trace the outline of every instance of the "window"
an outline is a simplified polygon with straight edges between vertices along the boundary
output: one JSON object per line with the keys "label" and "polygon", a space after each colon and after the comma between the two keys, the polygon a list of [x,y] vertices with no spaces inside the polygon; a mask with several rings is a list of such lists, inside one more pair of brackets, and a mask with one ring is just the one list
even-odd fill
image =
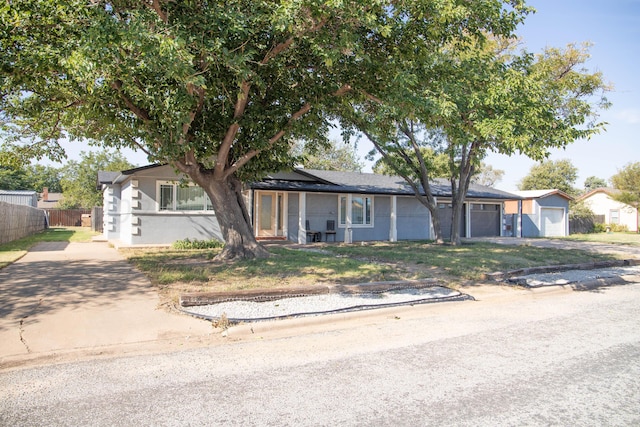
{"label": "window", "polygon": [[373,226],[373,198],[371,197],[357,195],[359,196],[339,196],[339,225],[343,227],[347,225],[347,219],[350,210],[350,223],[352,227],[368,227]]}
{"label": "window", "polygon": [[610,213],[610,224],[618,224],[620,223],[619,210],[611,210]]}
{"label": "window", "polygon": [[204,192],[202,188],[192,184],[187,186],[181,185],[177,183],[163,182],[158,185],[158,209],[161,211],[198,211],[213,210],[209,197]]}

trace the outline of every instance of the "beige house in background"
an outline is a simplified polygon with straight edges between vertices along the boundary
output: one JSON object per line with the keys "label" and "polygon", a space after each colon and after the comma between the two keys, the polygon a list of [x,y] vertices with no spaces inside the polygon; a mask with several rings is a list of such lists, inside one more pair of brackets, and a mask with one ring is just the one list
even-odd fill
{"label": "beige house in background", "polygon": [[613,224],[626,225],[629,231],[638,232],[638,210],[631,206],[614,200],[611,196],[619,191],[612,188],[597,188],[577,199],[577,201],[582,201],[593,211],[595,215],[599,215],[604,216],[604,222],[607,224]]}

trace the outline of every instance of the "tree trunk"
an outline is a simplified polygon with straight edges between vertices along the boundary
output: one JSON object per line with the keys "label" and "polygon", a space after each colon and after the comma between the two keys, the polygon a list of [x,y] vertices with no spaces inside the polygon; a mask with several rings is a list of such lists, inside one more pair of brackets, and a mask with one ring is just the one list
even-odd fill
{"label": "tree trunk", "polygon": [[460,231],[461,233],[460,221],[462,217],[462,210],[464,207],[464,193],[458,191],[452,198],[452,224],[450,238],[451,244],[456,246],[461,244],[461,238]]}
{"label": "tree trunk", "polygon": [[262,258],[270,256],[269,252],[257,242],[254,235],[250,217],[247,210],[242,193],[242,184],[233,174],[222,179],[216,179],[213,173],[204,171],[196,167],[187,167],[178,165],[179,169],[188,174],[193,181],[204,189],[211,201],[225,244],[223,250],[215,259],[222,260],[232,260]]}
{"label": "tree trunk", "polygon": [[269,252],[255,239],[248,212],[241,191],[241,184],[233,175],[224,181],[210,179],[202,185],[210,198],[225,242],[224,250],[215,258],[227,260],[262,258],[269,257]]}
{"label": "tree trunk", "polygon": [[450,239],[452,245],[457,246],[461,245],[460,226],[460,220],[462,216],[462,211],[470,183],[470,180],[473,173],[472,156],[475,150],[476,145],[474,142],[467,153],[465,149],[460,163],[458,181],[454,178],[451,179],[452,201],[452,223]]}

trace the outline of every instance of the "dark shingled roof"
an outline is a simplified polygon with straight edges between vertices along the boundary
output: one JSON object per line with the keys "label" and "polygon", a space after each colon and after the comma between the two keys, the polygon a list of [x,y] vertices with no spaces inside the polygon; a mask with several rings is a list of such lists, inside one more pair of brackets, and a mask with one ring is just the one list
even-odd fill
{"label": "dark shingled roof", "polygon": [[[368,173],[298,169],[293,172],[278,173],[269,175],[263,181],[250,184],[252,189],[290,191],[371,194],[398,195],[414,195],[413,191],[403,178],[396,176],[391,176]],[[521,199],[517,195],[481,185],[471,184],[467,194],[467,198],[492,199],[502,199],[506,200]],[[450,183],[445,179],[436,179],[431,182],[432,193],[437,197],[451,197]]]}

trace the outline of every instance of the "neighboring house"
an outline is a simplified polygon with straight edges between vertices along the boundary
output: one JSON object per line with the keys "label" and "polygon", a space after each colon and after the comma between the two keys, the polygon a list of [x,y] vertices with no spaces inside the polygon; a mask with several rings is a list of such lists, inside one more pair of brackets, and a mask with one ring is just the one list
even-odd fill
{"label": "neighboring house", "polygon": [[[401,178],[374,174],[297,169],[293,171],[271,174],[260,182],[249,184],[245,193],[245,201],[253,222],[255,236],[260,239],[279,239],[305,243],[315,236],[349,242],[354,241],[428,239],[433,237],[430,212],[414,197],[411,189]],[[151,165],[121,172],[100,172],[98,179],[104,193],[104,236],[109,240],[119,240],[123,245],[166,244],[185,238],[198,239],[222,238],[214,211],[202,189],[183,179],[169,165]],[[503,203],[518,196],[483,186],[471,185],[461,221],[461,237],[502,236]],[[445,180],[434,182],[433,188],[440,210],[444,236],[449,235],[451,206],[449,183]]]}
{"label": "neighboring house", "polygon": [[638,210],[632,206],[614,200],[611,196],[620,190],[612,188],[598,188],[581,196],[576,200],[581,201],[593,211],[595,215],[598,215],[604,218],[604,223],[609,224],[617,224],[623,226],[627,226],[628,230],[638,232]]}
{"label": "neighboring house", "polygon": [[21,205],[33,207],[37,207],[37,203],[38,199],[36,191],[22,190],[0,190],[0,201],[7,202],[7,203]]}
{"label": "neighboring house", "polygon": [[[520,196],[521,200],[507,202],[506,207],[507,214],[514,214],[521,213],[520,224],[510,224],[512,229],[515,231],[513,235],[519,237],[559,237],[569,235],[569,221],[568,217],[569,207],[569,203],[574,197],[556,189],[516,191],[513,193]],[[514,221],[517,217],[518,216],[514,216]]]}
{"label": "neighboring house", "polygon": [[62,200],[63,196],[62,193],[50,193],[47,187],[45,187],[40,195],[39,199],[37,203],[37,207],[41,209],[55,209],[59,208],[59,204]]}

